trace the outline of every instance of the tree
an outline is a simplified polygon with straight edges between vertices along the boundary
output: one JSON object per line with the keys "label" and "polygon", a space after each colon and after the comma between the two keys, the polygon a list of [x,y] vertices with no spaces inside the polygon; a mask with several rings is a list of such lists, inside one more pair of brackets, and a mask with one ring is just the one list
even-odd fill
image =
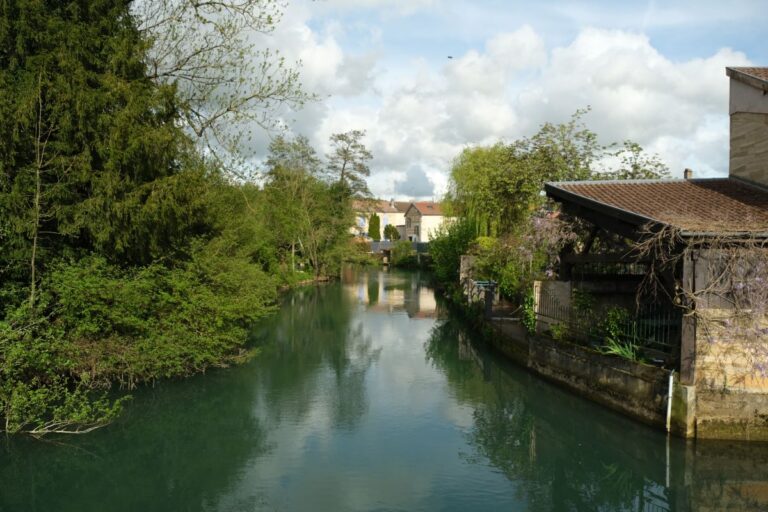
{"label": "tree", "polygon": [[262,128],[271,129],[278,124],[277,110],[284,105],[295,107],[312,98],[301,90],[297,67],[289,66],[278,52],[267,47],[265,37],[273,31],[281,17],[283,4],[277,0],[148,0],[134,3],[134,10],[140,22],[139,28],[151,45],[146,57],[149,78],[163,84],[175,85],[178,92],[179,106],[184,124],[215,154],[236,152],[243,137],[251,138],[247,123],[254,123]]}
{"label": "tree", "polygon": [[293,140],[278,136],[270,146],[270,154],[267,161],[267,178],[264,190],[268,205],[264,213],[272,225],[277,244],[290,250],[291,270],[295,269],[295,261],[297,252],[305,257],[318,275],[325,273],[341,255],[340,248],[347,239],[347,231],[351,223],[352,208],[349,199],[336,184],[329,184],[319,178],[320,162],[305,136],[300,136]]}
{"label": "tree", "polygon": [[144,42],[132,22],[125,1],[55,3],[51,4],[21,0],[3,4],[0,17],[3,21],[0,33],[0,87],[3,91],[0,112],[9,122],[0,127],[0,214],[4,235],[0,241],[0,268],[6,278],[29,279],[33,251],[36,270],[45,267],[48,259],[69,251],[95,251],[118,263],[143,263],[176,250],[199,221],[204,207],[200,204],[202,175],[187,140],[178,126],[179,115],[172,86],[159,85],[148,79],[143,59]]}
{"label": "tree", "polygon": [[373,213],[370,218],[369,223],[369,237],[375,241],[381,241],[380,217],[375,213]]}
{"label": "tree", "polygon": [[454,214],[468,218],[481,236],[495,236],[509,232],[523,223],[542,202],[541,190],[546,181],[588,179],[593,163],[599,153],[595,134],[585,127],[580,119],[586,111],[577,111],[567,123],[556,125],[546,122],[534,136],[521,139],[510,144],[498,143],[492,146],[465,149],[453,163],[449,184],[448,203]]}
{"label": "tree", "polygon": [[614,151],[609,150],[607,156],[618,160],[618,168],[606,170],[600,173],[595,173],[593,176],[598,179],[658,179],[669,178],[669,169],[660,159],[658,155],[650,155],[646,154],[640,144],[627,140],[623,142],[620,148]]}
{"label": "tree", "polygon": [[290,264],[291,272],[295,272],[297,248],[301,247],[312,227],[311,212],[315,198],[313,189],[317,180],[316,176],[320,163],[313,148],[309,144],[307,137],[300,136],[292,141],[280,135],[269,145],[270,154],[267,160],[267,179],[265,190],[268,200],[272,205],[267,212],[274,226],[278,245],[288,245],[290,249]]}
{"label": "tree", "polygon": [[384,229],[383,235],[386,240],[396,241],[400,239],[400,234],[396,227],[392,224],[387,224]]}
{"label": "tree", "polygon": [[348,195],[359,195],[366,196],[371,195],[365,180],[370,174],[368,163],[372,158],[371,152],[365,147],[361,141],[366,132],[358,129],[343,133],[335,134],[330,137],[332,152],[327,156],[328,164],[328,170],[332,179],[345,189]]}

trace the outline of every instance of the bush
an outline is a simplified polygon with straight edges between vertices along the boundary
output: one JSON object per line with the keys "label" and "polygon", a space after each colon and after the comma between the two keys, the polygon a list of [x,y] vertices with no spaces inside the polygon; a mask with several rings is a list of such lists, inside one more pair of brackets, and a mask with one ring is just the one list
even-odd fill
{"label": "bush", "polygon": [[412,242],[405,240],[401,240],[395,244],[391,251],[391,261],[392,265],[400,267],[415,267],[417,263],[415,250],[413,248]]}
{"label": "bush", "polygon": [[432,257],[435,277],[439,284],[447,288],[452,288],[456,289],[460,287],[459,276],[461,256],[467,253],[471,244],[475,238],[475,227],[469,220],[460,220],[440,227],[430,243],[430,253]]}
{"label": "bush", "polygon": [[108,423],[119,412],[123,399],[109,400],[104,393],[114,385],[127,389],[162,378],[184,376],[241,361],[253,354],[245,345],[249,328],[254,321],[273,310],[276,297],[276,282],[245,258],[223,257],[201,247],[193,253],[190,262],[175,268],[154,264],[139,268],[123,269],[108,263],[103,257],[87,257],[75,263],[61,262],[53,267],[42,284],[43,293],[36,311],[21,307],[0,324],[0,414],[7,422],[6,430],[38,433],[85,430]]}
{"label": "bush", "polygon": [[360,239],[351,239],[343,258],[343,262],[359,265],[374,265],[378,262],[371,252],[371,243]]}
{"label": "bush", "polygon": [[396,241],[400,239],[400,235],[399,232],[395,226],[391,224],[387,224],[384,229],[384,238],[387,240]]}

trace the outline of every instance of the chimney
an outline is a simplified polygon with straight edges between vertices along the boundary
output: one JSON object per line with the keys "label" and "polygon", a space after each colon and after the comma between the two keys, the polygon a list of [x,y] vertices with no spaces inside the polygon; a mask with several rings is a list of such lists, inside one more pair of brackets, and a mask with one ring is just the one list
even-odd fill
{"label": "chimney", "polygon": [[768,68],[729,68],[725,71],[730,80],[730,102],[729,106],[730,122],[730,151],[729,176],[738,178],[765,186],[768,185],[768,117]]}
{"label": "chimney", "polygon": [[394,208],[394,204],[395,202],[394,198],[391,198],[390,201],[390,207]]}
{"label": "chimney", "polygon": [[688,180],[692,179],[693,175],[693,171],[689,168],[686,168],[684,171],[684,179]]}

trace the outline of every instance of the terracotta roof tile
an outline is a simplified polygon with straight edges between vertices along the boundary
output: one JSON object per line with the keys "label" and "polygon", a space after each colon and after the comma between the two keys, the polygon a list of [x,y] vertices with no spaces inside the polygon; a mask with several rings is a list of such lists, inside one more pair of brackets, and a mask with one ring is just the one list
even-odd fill
{"label": "terracotta roof tile", "polygon": [[429,201],[425,201],[421,202],[416,202],[412,203],[417,210],[423,215],[443,215],[442,206],[438,203],[433,202]]}
{"label": "terracotta roof tile", "polygon": [[568,196],[561,191],[622,211],[651,220],[678,227],[688,232],[745,233],[768,233],[768,190],[756,187],[734,179],[721,179],[609,181],[597,182],[567,182],[547,184],[547,194],[559,200],[568,200]]}

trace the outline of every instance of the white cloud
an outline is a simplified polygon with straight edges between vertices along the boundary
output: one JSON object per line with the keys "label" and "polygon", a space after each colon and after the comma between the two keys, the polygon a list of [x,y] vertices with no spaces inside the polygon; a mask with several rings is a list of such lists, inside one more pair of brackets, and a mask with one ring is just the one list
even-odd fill
{"label": "white cloud", "polygon": [[[294,131],[308,135],[321,154],[326,153],[329,135],[358,128],[367,130],[366,144],[374,154],[370,187],[376,195],[409,198],[405,181],[411,169],[420,168],[438,195],[444,193],[451,161],[467,146],[509,140],[533,134],[543,122],[565,122],[578,108],[593,108],[584,120],[604,144],[631,139],[660,155],[676,175],[685,167],[693,167],[699,177],[727,172],[727,103],[728,81],[724,73],[725,66],[751,63],[744,53],[726,48],[693,59],[675,60],[665,56],[643,32],[612,29],[584,28],[563,43],[547,48],[547,39],[563,40],[525,25],[513,30],[488,34],[480,45],[469,45],[449,59],[420,56],[419,48],[393,50],[387,45],[393,36],[369,18],[352,23],[332,22],[316,23],[317,12],[385,9],[407,17],[409,2],[333,0],[292,5],[273,39],[287,58],[303,60],[302,81],[307,89],[327,98],[285,117]],[[413,10],[433,4],[431,0],[412,3]],[[342,42],[350,37],[360,43],[354,46]],[[424,192],[426,187],[410,187]]]}

